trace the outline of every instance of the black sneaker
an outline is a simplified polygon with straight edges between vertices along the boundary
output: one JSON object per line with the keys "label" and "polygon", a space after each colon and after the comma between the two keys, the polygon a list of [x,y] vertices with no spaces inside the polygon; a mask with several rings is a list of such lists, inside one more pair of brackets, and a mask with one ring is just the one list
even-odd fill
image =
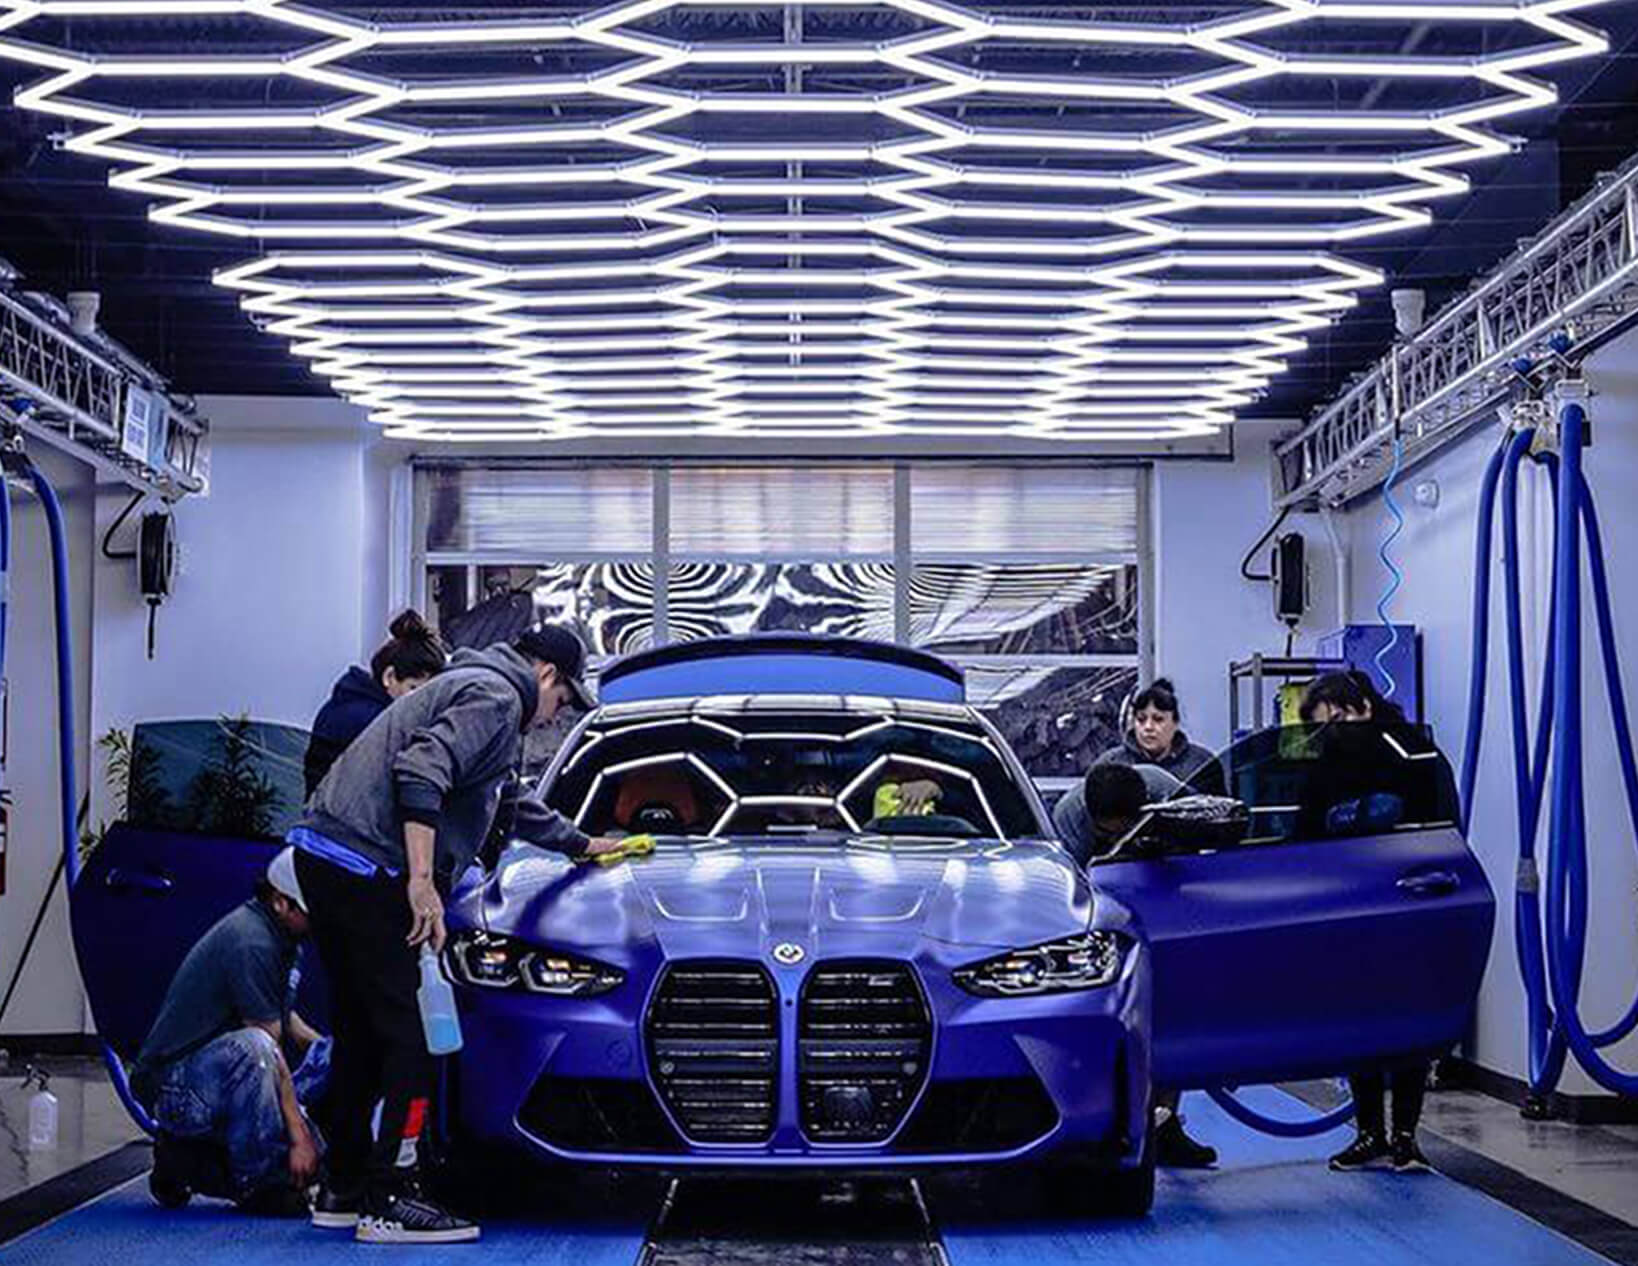
{"label": "black sneaker", "polygon": [[1391,1161],[1394,1172],[1402,1174],[1415,1174],[1431,1172],[1431,1166],[1419,1147],[1414,1134],[1410,1133],[1402,1133],[1395,1136],[1391,1145]]}
{"label": "black sneaker", "polygon": [[1156,1151],[1156,1164],[1165,1168],[1204,1169],[1216,1164],[1218,1155],[1215,1149],[1192,1138],[1186,1132],[1181,1118],[1173,1113],[1156,1129],[1154,1140]]}
{"label": "black sneaker", "polygon": [[477,1241],[480,1236],[480,1226],[453,1214],[428,1199],[412,1187],[390,1196],[366,1198],[357,1223],[354,1239],[363,1243],[399,1244],[441,1244]]}
{"label": "black sneaker", "polygon": [[311,1221],[315,1227],[325,1229],[353,1229],[359,1224],[362,1193],[356,1188],[349,1190],[332,1186],[329,1182],[324,1182],[319,1188],[313,1203]]}
{"label": "black sneaker", "polygon": [[154,1166],[149,1177],[149,1190],[154,1201],[165,1209],[179,1209],[187,1205],[194,1193],[187,1180],[183,1157],[178,1154],[177,1141],[164,1132],[156,1136],[154,1151]]}
{"label": "black sneaker", "polygon": [[1390,1157],[1390,1150],[1385,1140],[1377,1134],[1360,1133],[1349,1147],[1329,1159],[1329,1166],[1332,1170],[1344,1172],[1364,1169],[1386,1160]]}

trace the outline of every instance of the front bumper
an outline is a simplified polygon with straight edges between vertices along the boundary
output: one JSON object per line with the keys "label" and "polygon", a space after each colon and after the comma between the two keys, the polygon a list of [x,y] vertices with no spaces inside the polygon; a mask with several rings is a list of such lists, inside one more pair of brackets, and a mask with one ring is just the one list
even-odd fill
{"label": "front bumper", "polygon": [[656,981],[629,981],[602,999],[560,1000],[509,992],[460,989],[465,1044],[454,1079],[456,1127],[462,1141],[519,1149],[541,1160],[674,1169],[828,1171],[925,1170],[1074,1157],[1118,1167],[1137,1164],[1150,1109],[1148,955],[1141,945],[1129,952],[1121,980],[1106,988],[1050,997],[979,999],[960,991],[942,969],[917,968],[933,1021],[933,1043],[925,1080],[896,1130],[877,1143],[816,1142],[804,1131],[798,1101],[794,1027],[799,978],[779,982],[782,1021],[775,1123],[766,1140],[750,1143],[709,1143],[690,1138],[653,1084],[642,1026]]}

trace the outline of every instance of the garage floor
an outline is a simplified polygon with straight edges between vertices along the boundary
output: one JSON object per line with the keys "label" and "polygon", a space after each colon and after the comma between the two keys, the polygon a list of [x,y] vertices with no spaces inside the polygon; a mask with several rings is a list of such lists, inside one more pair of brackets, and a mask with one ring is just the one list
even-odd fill
{"label": "garage floor", "polygon": [[[1378,1174],[1332,1175],[1322,1161],[1346,1134],[1305,1142],[1281,1142],[1250,1134],[1195,1096],[1188,1105],[1193,1126],[1223,1152],[1223,1165],[1212,1173],[1163,1175],[1155,1215],[1141,1223],[1068,1221],[1003,1174],[983,1179],[847,1184],[668,1182],[652,1179],[571,1181],[546,1190],[527,1215],[485,1224],[485,1245],[510,1261],[548,1266],[795,1266],[832,1262],[858,1266],[1028,1266],[1072,1262],[1140,1266],[1254,1262],[1261,1266],[1399,1266],[1470,1261],[1492,1266],[1593,1266],[1602,1262],[1638,1263],[1638,1185],[1631,1182],[1638,1145],[1629,1129],[1523,1125],[1511,1108],[1476,1095],[1446,1093],[1431,1101],[1428,1151],[1444,1173],[1417,1179]],[[0,1223],[0,1266],[118,1260],[125,1266],[281,1266],[295,1256],[318,1265],[358,1251],[347,1238],[295,1224],[247,1220],[221,1205],[200,1202],[180,1214],[164,1214],[147,1200],[144,1150],[134,1146],[93,1065],[61,1065],[54,1086],[64,1105],[64,1146],[55,1154],[28,1153],[21,1145],[24,1101],[8,1076],[0,1095]],[[93,1155],[104,1195],[73,1191],[72,1165]],[[415,1261],[457,1260],[471,1248],[414,1249]],[[1294,1111],[1286,1095],[1256,1091],[1267,1111]],[[58,1208],[39,1197],[54,1190]]]}

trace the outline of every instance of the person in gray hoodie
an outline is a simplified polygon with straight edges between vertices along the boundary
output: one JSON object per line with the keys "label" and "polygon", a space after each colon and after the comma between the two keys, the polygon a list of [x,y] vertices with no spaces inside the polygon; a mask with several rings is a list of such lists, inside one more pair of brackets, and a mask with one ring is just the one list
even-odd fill
{"label": "person in gray hoodie", "polygon": [[[445,1243],[478,1238],[479,1228],[423,1196],[417,1178],[418,1146],[436,1076],[436,1065],[426,1048],[417,1006],[418,946],[441,952],[445,938],[443,897],[477,857],[520,759],[526,729],[549,723],[564,704],[590,705],[583,685],[584,649],[573,633],[550,625],[525,630],[512,644],[457,652],[447,670],[386,709],[342,753],[313,794],[290,837],[313,934],[330,983],[334,1037],[329,1173],[312,1210],[315,1226],[354,1227],[360,1241],[396,1243]],[[575,856],[592,856],[615,844],[586,838],[571,822],[532,796],[519,796],[511,820],[514,837]],[[383,1106],[375,1139],[371,1140],[371,1117],[377,1101]]]}

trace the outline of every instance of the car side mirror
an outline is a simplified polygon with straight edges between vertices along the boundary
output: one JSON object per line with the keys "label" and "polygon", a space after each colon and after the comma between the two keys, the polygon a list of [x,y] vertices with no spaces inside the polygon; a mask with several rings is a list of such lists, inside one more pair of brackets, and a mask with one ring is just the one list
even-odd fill
{"label": "car side mirror", "polygon": [[1134,856],[1162,856],[1193,853],[1236,847],[1246,839],[1250,831],[1250,813],[1244,802],[1224,796],[1196,795],[1171,800],[1150,807],[1141,831],[1141,841],[1133,851]]}

